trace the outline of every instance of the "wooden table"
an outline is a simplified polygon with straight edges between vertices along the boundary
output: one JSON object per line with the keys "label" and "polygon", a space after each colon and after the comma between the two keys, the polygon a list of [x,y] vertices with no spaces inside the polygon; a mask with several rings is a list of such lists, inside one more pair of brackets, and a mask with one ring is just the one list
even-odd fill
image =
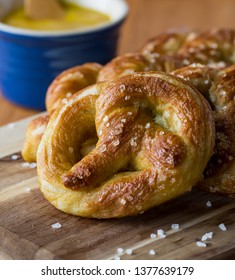
{"label": "wooden table", "polygon": [[[177,27],[186,27],[199,28],[203,30],[213,27],[235,27],[235,19],[234,15],[235,5],[235,0],[205,0],[203,1],[193,0],[127,0],[130,7],[130,11],[129,16],[123,27],[120,40],[119,53],[134,51],[143,45],[149,38],[162,31],[168,28]],[[19,107],[10,103],[0,96],[0,126],[26,117],[36,113],[35,111]]]}

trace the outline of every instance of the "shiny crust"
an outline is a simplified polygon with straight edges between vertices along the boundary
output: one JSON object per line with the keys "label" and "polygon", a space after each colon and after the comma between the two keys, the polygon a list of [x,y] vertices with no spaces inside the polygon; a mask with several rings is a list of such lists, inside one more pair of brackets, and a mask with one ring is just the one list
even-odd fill
{"label": "shiny crust", "polygon": [[36,162],[36,155],[39,144],[44,133],[50,118],[49,115],[44,115],[46,116],[41,116],[36,118],[31,121],[27,127],[26,132],[26,138],[22,151],[22,156],[25,161],[30,162]]}
{"label": "shiny crust", "polygon": [[[210,107],[203,97],[192,87],[178,78],[159,72],[150,72],[130,75],[111,82],[97,84],[89,87],[71,97],[68,103],[61,106],[53,114],[40,144],[37,156],[38,162],[38,173],[41,190],[46,198],[57,208],[65,212],[86,217],[105,218],[120,217],[138,214],[190,190],[202,177],[203,171],[212,153],[214,146],[214,124]],[[98,141],[94,149],[85,156],[81,156],[81,148],[84,141],[98,134]]]}
{"label": "shiny crust", "polygon": [[219,193],[235,197],[235,92],[234,88],[235,82],[235,64],[225,69],[220,71],[198,64],[193,64],[193,65],[180,69],[174,71],[172,74],[176,75],[193,84],[206,98],[209,102],[214,112],[214,116],[216,133],[216,143],[213,155],[208,164],[204,172],[205,179],[199,183],[202,188],[214,193]]}
{"label": "shiny crust", "polygon": [[102,66],[96,63],[87,63],[80,66],[77,66],[66,70],[56,77],[55,79],[49,87],[46,96],[46,105],[49,115],[43,116],[35,119],[30,122],[27,128],[26,136],[24,146],[22,152],[22,156],[25,161],[36,162],[36,156],[39,143],[46,128],[47,124],[49,120],[49,116],[53,114],[54,110],[62,103],[67,103],[70,97],[76,92],[92,84],[96,83],[97,77],[100,70]]}
{"label": "shiny crust", "polygon": [[48,112],[51,113],[59,106],[61,102],[66,102],[67,99],[76,92],[88,86],[96,83],[97,78],[98,74],[101,69],[101,65],[96,63],[87,63],[80,66],[77,66],[64,71],[59,75],[57,76],[49,87],[47,91],[46,98],[46,107]]}

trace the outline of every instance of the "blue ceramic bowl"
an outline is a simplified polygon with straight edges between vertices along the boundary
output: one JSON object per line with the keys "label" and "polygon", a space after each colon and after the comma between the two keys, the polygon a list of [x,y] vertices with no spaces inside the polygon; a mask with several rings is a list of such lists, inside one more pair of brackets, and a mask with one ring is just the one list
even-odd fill
{"label": "blue ceramic bowl", "polygon": [[[73,2],[107,13],[111,16],[111,22],[99,27],[86,29],[78,31],[49,32],[33,31],[12,27],[8,25],[0,23],[0,90],[6,98],[16,104],[26,107],[39,110],[45,109],[45,94],[48,86],[52,81],[60,72],[73,66],[88,62],[97,62],[103,64],[107,62],[116,55],[117,45],[119,35],[120,27],[128,12],[127,4],[122,0],[69,0]],[[12,9],[22,5],[23,1],[11,0],[0,0],[0,18]]]}

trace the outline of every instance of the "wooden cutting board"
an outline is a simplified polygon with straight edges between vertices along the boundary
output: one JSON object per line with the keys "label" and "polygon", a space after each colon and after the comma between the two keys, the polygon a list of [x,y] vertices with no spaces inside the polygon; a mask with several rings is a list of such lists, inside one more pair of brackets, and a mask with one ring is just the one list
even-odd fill
{"label": "wooden cutting board", "polygon": [[[205,193],[196,189],[176,199],[138,216],[120,219],[100,220],[80,218],[63,213],[56,209],[44,199],[38,187],[36,169],[25,165],[20,156],[20,152],[24,138],[26,126],[31,117],[17,123],[8,125],[0,128],[0,259],[113,259],[118,255],[117,248],[123,248],[124,252],[120,254],[121,259],[235,259],[235,200],[216,195]],[[213,238],[206,241],[207,247],[198,247],[196,244],[206,232],[213,232]],[[159,229],[164,229],[167,238],[162,239],[158,236],[150,239],[150,233],[155,233]],[[217,226],[223,222],[228,230],[224,232]],[[61,228],[55,229],[51,228],[54,223],[61,223]],[[170,229],[173,223],[179,224],[179,230]],[[126,249],[132,249],[132,255],[126,254]],[[211,201],[212,207],[206,207],[207,201]],[[155,250],[155,255],[148,254],[151,249]],[[12,155],[15,159],[18,154],[18,159],[12,161]]]}

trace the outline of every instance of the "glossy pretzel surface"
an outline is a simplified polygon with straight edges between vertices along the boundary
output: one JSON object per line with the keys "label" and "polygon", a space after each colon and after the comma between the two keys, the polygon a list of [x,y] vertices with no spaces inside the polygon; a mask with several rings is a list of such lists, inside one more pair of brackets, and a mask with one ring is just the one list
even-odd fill
{"label": "glossy pretzel surface", "polygon": [[38,147],[45,130],[49,121],[50,117],[56,109],[61,103],[67,103],[69,98],[76,92],[92,84],[96,83],[97,77],[99,72],[101,68],[101,65],[96,63],[86,63],[79,66],[74,67],[64,71],[54,79],[47,91],[46,98],[47,115],[36,118],[30,122],[27,128],[26,135],[26,139],[22,151],[22,155],[25,160],[31,162],[36,162],[36,156]]}
{"label": "glossy pretzel surface", "polygon": [[[111,82],[97,84],[89,87],[71,97],[68,103],[58,108],[52,116],[38,149],[38,171],[40,186],[45,197],[57,208],[68,213],[88,217],[103,218],[120,217],[137,214],[183,193],[191,189],[193,185],[201,179],[203,171],[212,153],[214,145],[214,125],[210,108],[204,98],[192,87],[176,77],[159,72],[150,72],[127,76]],[[97,134],[98,140],[93,150],[84,156],[81,152],[84,142],[88,139],[94,139]]]}

